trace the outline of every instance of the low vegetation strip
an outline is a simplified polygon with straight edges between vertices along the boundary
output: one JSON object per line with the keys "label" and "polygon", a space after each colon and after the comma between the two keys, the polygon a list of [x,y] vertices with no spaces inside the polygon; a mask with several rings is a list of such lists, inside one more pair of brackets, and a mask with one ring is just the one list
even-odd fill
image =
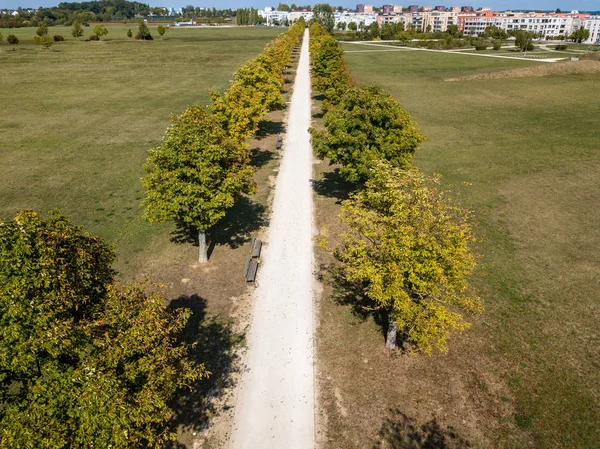
{"label": "low vegetation strip", "polygon": [[444,81],[450,82],[463,81],[493,79],[538,77],[558,75],[558,76],[571,74],[600,73],[600,61],[588,60],[581,60],[579,61],[567,61],[554,64],[530,67],[525,67],[509,69],[482,72],[463,75],[459,77],[445,78]]}

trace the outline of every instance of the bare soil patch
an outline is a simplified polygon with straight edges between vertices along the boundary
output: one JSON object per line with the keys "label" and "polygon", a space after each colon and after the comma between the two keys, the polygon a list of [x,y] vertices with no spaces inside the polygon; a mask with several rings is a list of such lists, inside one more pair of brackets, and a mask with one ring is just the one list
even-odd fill
{"label": "bare soil patch", "polygon": [[489,71],[474,73],[458,77],[444,79],[444,81],[450,82],[474,80],[499,79],[512,78],[535,77],[587,73],[600,73],[600,61],[592,60],[581,60],[579,61],[568,61],[549,64],[515,68],[495,71]]}

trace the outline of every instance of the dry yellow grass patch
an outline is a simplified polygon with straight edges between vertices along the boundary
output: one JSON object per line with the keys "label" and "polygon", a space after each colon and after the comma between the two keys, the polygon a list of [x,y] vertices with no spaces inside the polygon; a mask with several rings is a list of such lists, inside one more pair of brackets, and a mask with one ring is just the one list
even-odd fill
{"label": "dry yellow grass patch", "polygon": [[600,73],[600,61],[594,60],[581,60],[577,61],[568,61],[551,64],[537,65],[535,66],[506,69],[495,71],[488,71],[475,73],[453,78],[446,78],[444,81],[452,82],[457,81],[495,79],[533,77],[587,73]]}

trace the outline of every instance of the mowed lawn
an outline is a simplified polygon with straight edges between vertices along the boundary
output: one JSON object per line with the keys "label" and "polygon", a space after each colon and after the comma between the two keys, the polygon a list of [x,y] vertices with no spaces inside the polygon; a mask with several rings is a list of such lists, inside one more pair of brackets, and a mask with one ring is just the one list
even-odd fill
{"label": "mowed lawn", "polygon": [[[170,113],[180,114],[188,105],[209,103],[208,89],[224,90],[237,67],[258,54],[264,46],[284,30],[269,28],[232,28],[170,29],[161,41],[155,26],[149,26],[155,41],[136,41],[125,36],[129,28],[136,34],[137,25],[107,24],[109,34],[99,42],[78,41],[72,37],[70,27],[50,27],[49,35],[62,34],[67,41],[55,43],[49,51],[34,44],[35,28],[0,29],[5,38],[0,47],[1,104],[0,129],[0,217],[10,220],[19,209],[29,208],[44,212],[58,207],[75,223],[115,244],[118,256],[117,267],[125,278],[137,277],[147,272],[150,266],[168,266],[171,259],[185,250],[191,264],[195,258],[191,245],[172,246],[169,240],[173,225],[150,225],[143,220],[140,205],[144,195],[140,180],[148,150],[158,145],[170,121]],[[16,47],[6,44],[7,34],[16,34],[21,42]],[[94,25],[85,28],[85,38],[91,35]]]}
{"label": "mowed lawn", "polygon": [[[432,435],[444,437],[447,444],[468,440],[475,447],[589,448],[598,446],[600,415],[599,394],[600,210],[600,74],[591,74],[449,82],[443,80],[480,71],[533,66],[537,63],[427,52],[347,53],[345,57],[358,84],[382,85],[410,112],[428,138],[415,155],[414,163],[428,174],[441,173],[443,187],[450,189],[463,206],[473,211],[473,221],[478,238],[479,267],[473,281],[487,308],[469,332],[452,340],[449,353],[428,356],[384,355],[381,329],[369,320],[364,322],[352,315],[350,309],[325,299],[321,306],[320,339],[322,397],[327,416],[325,436],[326,447],[369,447],[382,438],[397,444],[383,447],[431,447],[407,444]],[[345,50],[356,50],[359,46],[345,45]]]}

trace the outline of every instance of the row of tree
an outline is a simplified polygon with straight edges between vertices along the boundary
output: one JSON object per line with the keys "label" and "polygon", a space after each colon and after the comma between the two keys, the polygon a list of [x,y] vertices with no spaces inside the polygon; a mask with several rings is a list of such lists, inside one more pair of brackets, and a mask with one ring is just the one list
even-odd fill
{"label": "row of tree", "polygon": [[[57,212],[44,219],[31,211],[22,211],[12,220],[0,222],[0,397],[0,448],[46,447],[59,448],[104,447],[122,448],[165,447],[164,443],[175,438],[177,415],[172,402],[210,374],[193,352],[193,345],[185,343],[184,332],[191,312],[167,307],[159,287],[147,284],[122,285],[114,281],[114,250],[97,237],[84,232]],[[148,187],[147,216],[158,219],[178,217],[205,225],[223,213],[239,192],[252,190],[248,148],[242,140],[255,131],[260,116],[272,108],[282,106],[281,98],[276,98],[283,83],[282,74],[305,25],[299,24],[267,47],[258,57],[241,67],[225,95],[212,94],[215,104],[209,107],[190,107],[180,116],[174,117],[160,147],[152,151],[146,167],[149,172],[143,183]]]}
{"label": "row of tree", "polygon": [[144,203],[146,219],[152,222],[175,221],[187,228],[197,229],[199,248],[199,263],[207,262],[206,231],[224,217],[226,212],[240,195],[253,193],[255,187],[252,179],[253,170],[250,164],[250,152],[245,140],[256,132],[264,113],[283,107],[281,92],[284,82],[285,67],[290,63],[292,50],[298,44],[305,26],[304,22],[298,22],[266,47],[259,55],[239,68],[225,94],[210,91],[212,104],[208,106],[190,106],[181,116],[174,116],[160,146],[152,150],[144,167],[147,173],[143,180],[147,195]]}
{"label": "row of tree", "polygon": [[452,331],[466,329],[469,325],[463,314],[478,314],[482,308],[481,301],[468,285],[468,277],[476,264],[468,246],[474,239],[468,223],[468,214],[436,187],[438,178],[428,178],[411,164],[412,156],[424,137],[418,130],[416,124],[394,99],[379,87],[356,87],[345,66],[340,45],[318,22],[310,25],[311,39],[311,53],[315,88],[323,94],[324,130],[311,129],[313,146],[319,157],[329,159],[331,163],[341,164],[340,173],[346,181],[354,184],[355,190],[343,204],[340,217],[346,229],[338,246],[332,249],[339,263],[339,272],[353,293],[369,299],[368,309],[379,311],[385,318],[388,328],[386,347],[395,349],[398,333],[413,351],[431,352],[435,348],[447,351],[447,338]]}

